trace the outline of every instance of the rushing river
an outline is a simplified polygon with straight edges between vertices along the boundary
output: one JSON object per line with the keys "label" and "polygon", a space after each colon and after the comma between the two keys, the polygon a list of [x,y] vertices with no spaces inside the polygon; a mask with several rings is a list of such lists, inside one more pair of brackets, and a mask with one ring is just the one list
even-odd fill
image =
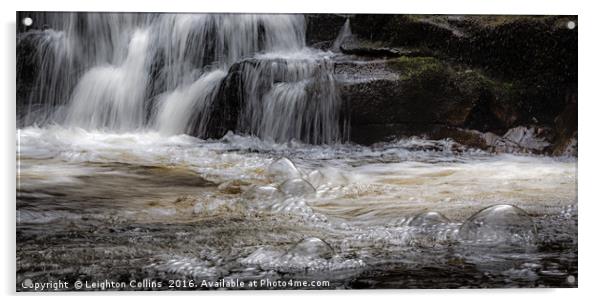
{"label": "rushing river", "polygon": [[[577,159],[526,155],[496,154],[467,148],[453,142],[412,138],[367,146],[348,144],[349,126],[338,90],[339,84],[399,76],[374,71],[364,75],[334,72],[336,61],[363,63],[332,50],[317,50],[306,45],[304,15],[62,13],[34,13],[33,23],[45,25],[18,34],[19,90],[17,144],[17,289],[28,290],[23,282],[79,282],[162,282],[161,286],[143,284],[139,289],[169,289],[171,280],[217,281],[222,280],[318,280],[323,288],[416,288],[577,286]],[[347,20],[334,46],[353,35]],[[293,285],[284,288],[317,288]]]}
{"label": "rushing river", "polygon": [[[197,281],[227,279],[309,279],[330,280],[330,288],[412,288],[542,286],[575,286],[577,274],[576,160],[532,156],[496,155],[464,148],[448,141],[405,140],[368,148],[351,145],[314,146],[298,143],[278,144],[230,134],[218,141],[206,141],[185,135],[165,136],[155,133],[100,133],[54,126],[45,128],[32,127],[19,130],[19,157],[17,247],[18,283],[27,278],[42,280],[63,279],[97,280],[190,279]],[[481,208],[497,204],[512,204],[526,211],[536,227],[535,239],[490,244],[487,240],[464,240],[459,235],[460,225]]]}

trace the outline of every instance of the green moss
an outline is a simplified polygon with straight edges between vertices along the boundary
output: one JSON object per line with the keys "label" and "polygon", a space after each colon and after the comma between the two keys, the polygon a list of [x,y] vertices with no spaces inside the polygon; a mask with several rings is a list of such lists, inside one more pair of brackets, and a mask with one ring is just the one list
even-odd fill
{"label": "green moss", "polygon": [[491,90],[500,91],[512,91],[514,88],[514,84],[510,82],[505,82],[492,79],[475,70],[464,70],[466,71],[457,72],[456,76],[458,81],[462,83],[467,86],[477,88],[487,88]]}
{"label": "green moss", "polygon": [[504,95],[515,92],[517,88],[516,84],[492,79],[481,72],[477,70],[469,69],[451,65],[434,57],[409,57],[403,56],[389,61],[388,66],[399,73],[400,80],[404,81],[411,80],[421,82],[431,80],[437,80],[457,87],[465,91],[477,91],[486,90],[491,91],[496,95]]}
{"label": "green moss", "polygon": [[400,72],[400,79],[403,80],[435,73],[443,73],[447,72],[448,68],[439,60],[433,57],[409,57],[403,56],[396,59],[389,61],[389,66],[394,69]]}

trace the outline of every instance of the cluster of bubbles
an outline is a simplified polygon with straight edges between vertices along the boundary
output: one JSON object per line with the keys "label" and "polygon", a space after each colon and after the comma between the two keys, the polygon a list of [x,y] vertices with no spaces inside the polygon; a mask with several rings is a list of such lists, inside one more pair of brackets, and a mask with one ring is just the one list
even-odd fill
{"label": "cluster of bubbles", "polygon": [[[306,176],[287,158],[280,158],[272,163],[267,169],[267,173],[270,184],[266,185],[252,185],[243,192],[242,198],[252,203],[249,207],[265,211],[270,211],[273,213],[295,215],[313,221],[325,221],[325,216],[315,213],[307,203],[306,199],[310,199],[316,197],[316,187],[318,183],[313,184],[309,181],[311,174]],[[318,174],[312,172],[313,176]],[[318,181],[314,177],[314,182]]]}
{"label": "cluster of bubbles", "polygon": [[[433,246],[452,243],[470,246],[504,247],[509,246],[528,247],[535,243],[537,236],[537,229],[530,215],[518,207],[506,204],[500,204],[487,207],[477,212],[461,223],[455,223],[443,214],[435,211],[422,212],[401,220],[391,227],[373,227],[369,229],[357,229],[357,233],[343,240],[339,245],[339,255],[328,242],[316,237],[307,237],[285,251],[268,247],[261,247],[242,260],[243,264],[254,265],[260,268],[282,271],[317,270],[332,270],[336,268],[356,268],[366,265],[362,259],[344,259],[345,253],[353,248],[379,248],[383,246]],[[270,185],[251,185],[242,195],[243,199],[256,203],[264,210],[268,210],[274,213],[299,215],[306,219],[328,222],[326,217],[313,211],[306,199],[315,198],[320,188],[329,183],[327,175],[317,170],[304,174],[289,158],[278,158],[266,170]]]}
{"label": "cluster of bubbles", "polygon": [[488,207],[478,212],[473,215],[463,223],[459,230],[459,236],[462,241],[471,243],[486,244],[520,244],[529,245],[535,242],[537,234],[536,226],[530,216],[524,210],[512,205],[502,204]]}
{"label": "cluster of bubbles", "polygon": [[256,266],[265,270],[275,270],[284,272],[313,271],[334,271],[338,270],[360,268],[366,265],[361,259],[348,259],[336,254],[334,249],[326,242],[316,237],[308,237],[291,246],[288,250],[284,251],[262,247],[258,249],[246,258],[242,260],[242,264]]}

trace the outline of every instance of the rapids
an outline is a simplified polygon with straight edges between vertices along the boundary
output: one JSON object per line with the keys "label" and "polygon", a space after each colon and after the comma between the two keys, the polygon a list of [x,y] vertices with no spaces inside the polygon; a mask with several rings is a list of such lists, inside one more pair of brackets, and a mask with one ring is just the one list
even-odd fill
{"label": "rapids", "polygon": [[[186,135],[167,136],[157,132],[120,134],[53,126],[45,128],[32,127],[19,130],[18,221],[18,275],[20,279],[49,275],[53,278],[117,279],[125,273],[135,278],[214,280],[225,278],[252,279],[305,278],[330,280],[333,287],[377,287],[571,286],[566,279],[576,275],[576,164],[574,159],[491,154],[475,150],[462,150],[453,142],[409,139],[368,147],[346,144],[314,146],[298,142],[278,143],[230,134],[219,140],[203,140]],[[476,240],[464,241],[459,232],[462,224],[481,209],[495,204],[512,204],[524,210],[537,228],[537,239],[493,245]],[[317,238],[301,251],[294,246],[308,238]],[[498,230],[505,219],[489,215]],[[325,258],[324,245],[333,250]]]}
{"label": "rapids", "polygon": [[[34,13],[33,22],[46,25],[19,34],[17,41],[35,48],[36,75],[34,88],[18,107],[17,152],[17,287],[24,280],[135,280],[308,279],[329,280],[329,288],[416,288],[577,286],[577,159],[525,155],[495,154],[467,148],[452,141],[409,138],[364,147],[347,141],[348,126],[338,91],[338,81],[355,81],[354,75],[338,80],[333,75],[333,63],[340,55],[336,47],[352,35],[348,20],[331,50],[324,51],[306,47],[304,15],[69,13]],[[235,126],[224,136],[208,136],[220,119],[213,115],[225,100],[235,95],[243,101],[236,110]],[[229,90],[230,82],[240,84],[235,93]]]}

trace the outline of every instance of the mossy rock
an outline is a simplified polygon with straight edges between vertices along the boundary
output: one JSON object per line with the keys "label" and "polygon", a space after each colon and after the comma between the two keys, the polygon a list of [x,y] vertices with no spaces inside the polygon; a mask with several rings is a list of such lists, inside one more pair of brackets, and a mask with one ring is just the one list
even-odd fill
{"label": "mossy rock", "polygon": [[[478,71],[452,64],[434,57],[403,57],[387,60],[386,67],[398,75],[396,80],[383,79],[362,83],[348,84],[342,87],[343,100],[349,105],[351,120],[351,137],[364,142],[370,141],[353,135],[360,128],[369,126],[373,129],[375,125],[388,125],[387,132],[405,135],[422,135],[425,129],[408,128],[407,125],[441,126],[440,130],[454,130],[458,128],[467,128],[482,131],[490,131],[503,132],[519,121],[521,99],[516,84],[492,79]],[[387,134],[381,134],[380,138],[387,137]],[[436,137],[442,137],[438,132]],[[367,132],[358,131],[362,134]]]}
{"label": "mossy rock", "polygon": [[388,64],[391,68],[399,72],[401,80],[408,80],[412,78],[424,77],[428,77],[429,74],[443,73],[444,74],[449,72],[448,67],[439,60],[433,57],[408,57],[404,56],[388,62]]}
{"label": "mossy rock", "polygon": [[433,123],[459,127],[463,125],[470,111],[476,104],[479,98],[478,85],[472,86],[448,64],[433,57],[401,57],[387,62],[387,67],[399,75],[397,80],[382,79],[363,83],[348,84],[342,88],[343,99],[349,104],[351,111],[351,124],[371,124],[386,123],[390,124],[403,123]]}

